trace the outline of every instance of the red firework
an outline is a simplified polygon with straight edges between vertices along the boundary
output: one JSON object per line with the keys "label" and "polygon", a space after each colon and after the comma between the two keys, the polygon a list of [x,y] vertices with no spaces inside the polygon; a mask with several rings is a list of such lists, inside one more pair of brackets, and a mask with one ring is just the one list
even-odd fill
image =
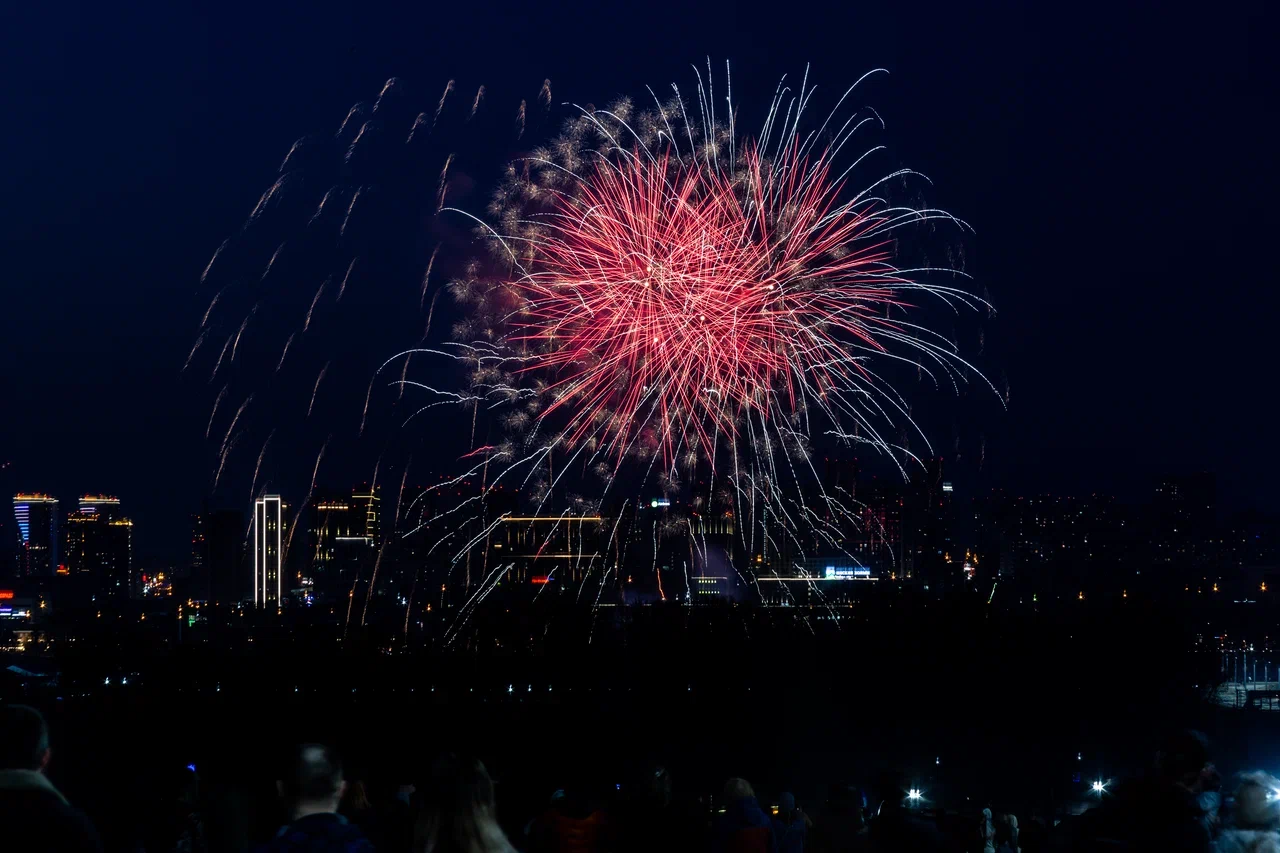
{"label": "red firework", "polygon": [[878,234],[887,219],[873,203],[841,202],[841,183],[831,181],[827,152],[807,161],[794,142],[780,158],[768,159],[753,145],[739,155],[735,170],[727,173],[702,160],[690,162],[640,149],[587,170],[570,191],[558,195],[534,245],[533,265],[514,283],[526,304],[515,338],[533,344],[537,359],[526,370],[550,371],[556,400],[548,410],[572,409],[564,435],[572,442],[593,433],[621,455],[640,429],[655,429],[666,457],[693,441],[712,452],[716,437],[737,435],[745,413],[765,420],[813,405],[828,411],[853,406],[850,396],[873,380],[860,356],[885,349],[881,337],[903,335],[901,324],[887,318],[888,306],[900,304],[896,285],[906,283],[891,264],[890,241]]}

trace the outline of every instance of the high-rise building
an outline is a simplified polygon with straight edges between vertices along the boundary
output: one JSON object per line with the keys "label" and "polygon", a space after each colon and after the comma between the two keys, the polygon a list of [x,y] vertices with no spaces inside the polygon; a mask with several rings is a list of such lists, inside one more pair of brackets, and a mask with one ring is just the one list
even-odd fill
{"label": "high-rise building", "polygon": [[[192,598],[204,601],[229,603],[242,601],[251,596],[245,551],[248,540],[243,512],[231,509],[205,510],[199,518],[199,523],[193,531],[193,552],[199,553],[201,558],[199,571],[194,564],[190,585]],[[194,541],[197,536],[203,540],[198,544]]]}
{"label": "high-rise building", "polygon": [[109,518],[117,517],[120,513],[120,500],[116,497],[101,495],[85,495],[80,498],[78,504],[80,513],[98,514]]}
{"label": "high-rise building", "polygon": [[859,503],[855,509],[860,520],[853,537],[853,553],[878,576],[894,579],[905,576],[902,529],[904,496],[902,486],[873,479],[859,487]]}
{"label": "high-rise building", "polygon": [[15,517],[18,530],[18,576],[23,577],[43,577],[52,575],[58,562],[58,500],[47,495],[19,493],[13,499]]}
{"label": "high-rise building", "polygon": [[206,523],[207,513],[202,514],[191,514],[191,553],[188,574],[189,578],[202,578],[205,574],[208,558],[208,545]]}
{"label": "high-rise building", "polygon": [[372,488],[366,487],[358,487],[352,490],[352,498],[353,510],[360,516],[363,523],[360,534],[371,539],[375,543],[379,540],[380,530],[380,488],[376,486]]}
{"label": "high-rise building", "polygon": [[581,583],[587,572],[600,566],[601,516],[549,515],[543,516],[509,516],[501,520],[488,538],[490,553],[488,563],[507,566],[503,579],[518,584]]}
{"label": "high-rise building", "polygon": [[92,570],[93,561],[92,556],[95,552],[98,544],[96,535],[100,526],[99,520],[95,515],[76,511],[68,514],[64,531],[63,565],[62,569],[72,576],[88,575]]}
{"label": "high-rise building", "polygon": [[943,458],[924,459],[923,472],[913,472],[903,506],[903,572],[909,577],[914,577],[927,586],[941,592],[958,581],[959,569],[952,556],[953,519],[952,514],[952,484],[943,479]]}
{"label": "high-rise building", "polygon": [[1156,562],[1192,567],[1212,564],[1217,556],[1216,517],[1216,481],[1211,473],[1200,473],[1185,476],[1165,478],[1156,488],[1152,534],[1153,555]]}
{"label": "high-rise building", "polygon": [[338,540],[363,534],[363,517],[357,522],[358,511],[350,497],[322,497],[313,504],[311,527],[312,553],[311,570],[316,576],[324,576],[335,564]]}
{"label": "high-rise building", "polygon": [[279,604],[283,591],[283,547],[285,528],[283,515],[284,505],[280,495],[265,495],[255,500],[253,528],[253,601],[255,605]]}
{"label": "high-rise building", "polygon": [[316,590],[323,597],[346,596],[357,578],[367,577],[378,554],[380,527],[378,490],[356,486],[348,496],[338,497],[331,496],[318,499],[314,505],[311,521],[312,560],[308,572]]}
{"label": "high-rise building", "polygon": [[86,496],[80,499],[78,510],[67,514],[65,530],[64,563],[60,569],[73,578],[82,592],[101,594],[111,599],[122,599],[136,595],[132,561],[132,520],[121,516],[119,499],[102,496]]}
{"label": "high-rise building", "polygon": [[133,522],[127,518],[112,518],[105,522],[106,541],[103,553],[103,577],[107,598],[119,600],[137,596],[141,592],[133,573],[132,556],[132,534]]}

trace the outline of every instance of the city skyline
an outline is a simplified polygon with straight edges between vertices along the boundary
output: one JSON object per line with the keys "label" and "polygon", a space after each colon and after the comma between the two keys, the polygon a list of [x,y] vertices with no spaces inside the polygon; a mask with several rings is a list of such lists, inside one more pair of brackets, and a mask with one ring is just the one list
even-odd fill
{"label": "city skyline", "polygon": [[[1239,570],[1273,571],[1280,567],[1280,518],[1263,514],[1223,512],[1217,502],[1215,479],[1207,473],[1167,477],[1153,483],[1146,500],[1132,504],[1098,492],[1084,495],[1016,494],[994,489],[958,503],[939,463],[933,488],[885,482],[875,475],[846,475],[845,485],[864,510],[852,524],[840,523],[843,540],[834,551],[816,538],[800,553],[763,530],[762,550],[750,553],[730,511],[707,515],[686,503],[656,496],[629,510],[627,501],[591,516],[556,513],[528,517],[517,493],[491,504],[502,525],[472,543],[476,559],[448,575],[464,589],[491,579],[489,565],[501,566],[505,583],[581,585],[598,569],[615,572],[615,582],[635,589],[625,601],[665,600],[661,576],[682,580],[674,594],[696,579],[700,594],[756,598],[733,581],[736,564],[761,580],[818,579],[829,581],[876,579],[914,583],[943,595],[954,587],[996,579],[1041,583],[1066,570],[1068,578],[1110,571],[1137,578],[1145,567],[1202,570],[1222,579]],[[247,531],[242,510],[214,510],[192,516],[190,558],[163,566],[133,553],[134,522],[124,514],[119,496],[83,495],[64,513],[49,495],[15,494],[12,513],[29,529],[48,529],[59,560],[45,569],[20,549],[3,575],[24,584],[65,575],[85,601],[99,595],[117,601],[164,593],[177,578],[182,593],[200,600],[243,600],[278,607],[296,595],[330,602],[373,583],[378,565],[383,567],[382,583],[403,584],[407,574],[439,571],[426,527],[435,511],[419,489],[402,496],[409,509],[382,505],[381,490],[358,484],[345,491],[326,491],[299,516],[281,496],[267,494],[253,502]]]}
{"label": "city skyline", "polygon": [[[470,839],[493,849],[679,849],[1143,847],[1151,839],[1215,850],[1280,832],[1280,693],[1280,475],[1272,368],[1280,297],[1271,263],[1275,4],[1232,0],[1209,9],[1118,3],[607,4],[246,2],[14,4],[8,25],[0,203],[0,709],[15,775],[0,791],[17,825],[4,837],[60,849],[280,849],[311,840],[394,853]],[[1243,807],[1267,799],[1271,825]]]}
{"label": "city skyline", "polygon": [[[328,10],[316,10],[319,41],[281,38],[248,66],[214,63],[199,51],[157,55],[157,42],[124,67],[98,54],[110,40],[87,39],[59,73],[15,97],[71,104],[18,144],[15,162],[25,162],[5,225],[15,245],[11,310],[0,321],[0,336],[27,369],[22,387],[0,388],[6,400],[27,400],[23,415],[0,422],[0,485],[9,493],[43,487],[64,498],[79,489],[109,489],[129,496],[142,550],[176,560],[185,550],[184,517],[201,506],[217,468],[218,434],[208,441],[207,379],[181,373],[205,305],[191,296],[212,252],[250,211],[298,136],[331,128],[356,101],[371,101],[391,75],[433,103],[445,81],[489,86],[489,104],[506,105],[551,78],[555,101],[589,102],[677,76],[704,56],[734,60],[736,90],[748,91],[810,62],[827,89],[881,65],[891,73],[868,100],[885,113],[893,155],[935,180],[937,201],[975,227],[968,268],[997,309],[985,336],[986,364],[1010,404],[944,401],[925,415],[938,448],[981,474],[954,478],[960,490],[999,484],[1011,489],[1081,492],[1084,485],[1125,496],[1162,471],[1216,470],[1224,505],[1277,510],[1276,469],[1267,428],[1271,404],[1251,375],[1267,359],[1265,319],[1275,315],[1274,294],[1251,289],[1259,274],[1261,182],[1221,180],[1215,164],[1228,158],[1253,174],[1262,163],[1255,123],[1263,90],[1259,28],[1164,19],[1162,38],[1145,38],[1150,22],[1138,10],[1109,11],[1108,22],[1137,55],[1115,50],[1102,29],[1052,20],[1043,12],[946,11],[921,19],[889,8],[839,9],[830,33],[788,39],[749,20],[673,33],[658,57],[629,45],[605,62],[587,52],[549,56],[538,44],[561,37],[556,21],[537,22],[541,36],[469,21],[463,12],[417,20],[425,30],[457,28],[498,47],[478,52],[465,37],[428,51],[379,22],[352,31]],[[329,430],[321,408],[288,476],[263,471],[278,492],[303,492]],[[344,453],[353,436],[335,434],[321,482],[370,480],[378,453]],[[1200,267],[1189,263],[1183,232],[1205,209],[1238,212],[1198,224],[1195,239],[1214,258],[1213,307],[1207,311]],[[1178,102],[1145,96],[1161,75],[1180,78],[1187,40],[1205,53],[1204,74],[1182,87]],[[239,506],[250,495],[251,469],[266,432],[238,446],[229,480],[240,493],[214,503]],[[358,399],[337,401],[358,414],[369,379],[332,368],[321,391],[358,386]],[[414,449],[424,483],[445,467],[444,441]],[[120,136],[83,145],[77,115],[122,127]],[[416,343],[382,339],[378,323],[361,321],[353,338],[377,350]],[[204,44],[232,9],[222,9],[208,22],[183,19],[195,44]],[[747,60],[742,44],[777,45],[767,62]],[[440,251],[440,276],[455,274],[462,252]],[[150,95],[123,102],[101,94],[138,86]],[[221,127],[239,142],[229,149],[198,128]],[[71,400],[95,417],[88,427],[65,415]],[[140,25],[131,12],[105,29],[126,34]],[[1234,133],[1191,118],[1224,114]],[[609,28],[610,15],[591,14],[581,26]],[[851,45],[835,32],[876,33]],[[167,156],[179,136],[191,156]],[[1128,214],[1133,199],[1144,199],[1144,215]],[[69,236],[84,240],[83,251],[68,251]],[[241,401],[228,399],[221,415],[229,418]],[[111,364],[89,379],[85,364]],[[107,217],[98,199],[119,199]],[[199,80],[193,102],[183,81]],[[283,105],[268,93],[295,92]]]}

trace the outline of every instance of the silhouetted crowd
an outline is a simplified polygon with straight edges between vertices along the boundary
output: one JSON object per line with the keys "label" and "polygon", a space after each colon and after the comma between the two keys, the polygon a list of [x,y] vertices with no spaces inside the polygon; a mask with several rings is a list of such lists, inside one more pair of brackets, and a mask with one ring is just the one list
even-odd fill
{"label": "silhouetted crowd", "polygon": [[[748,780],[730,777],[716,801],[680,798],[665,767],[651,766],[628,796],[602,798],[583,785],[555,791],[528,822],[514,831],[498,823],[494,781],[480,760],[449,754],[434,762],[419,783],[372,791],[364,780],[350,778],[333,748],[316,743],[296,747],[276,786],[287,821],[271,838],[252,839],[246,827],[228,831],[226,810],[201,796],[194,768],[174,784],[163,807],[148,815],[145,836],[113,848],[132,853],[455,853],[667,853],[684,850],[718,853],[895,853],[913,851],[957,851],[961,853],[1073,853],[1077,851],[1171,851],[1175,853],[1280,853],[1280,781],[1262,772],[1240,775],[1225,796],[1203,735],[1187,731],[1168,737],[1146,773],[1113,785],[1092,809],[1049,825],[1036,817],[1021,827],[1016,816],[983,809],[980,814],[960,815],[929,809],[919,796],[907,796],[900,776],[884,773],[871,793],[850,787],[837,788],[814,816],[801,809],[792,793],[780,793],[775,806],[763,807]],[[95,827],[44,775],[51,756],[48,726],[35,708],[0,705],[0,850],[10,853],[90,853],[106,849]]]}

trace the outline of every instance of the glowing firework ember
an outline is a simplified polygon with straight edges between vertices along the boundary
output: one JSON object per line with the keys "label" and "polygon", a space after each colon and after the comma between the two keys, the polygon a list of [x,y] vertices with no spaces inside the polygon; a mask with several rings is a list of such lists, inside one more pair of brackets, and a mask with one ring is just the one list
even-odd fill
{"label": "glowing firework ember", "polygon": [[842,528],[857,521],[857,511],[827,492],[809,457],[816,436],[872,445],[903,467],[915,458],[888,430],[914,426],[907,403],[888,381],[882,365],[897,361],[956,385],[977,373],[959,355],[955,344],[925,327],[916,310],[924,298],[971,308],[982,302],[962,290],[923,279],[964,274],[955,269],[901,264],[900,230],[936,220],[966,226],[941,210],[893,204],[886,197],[889,186],[916,173],[896,170],[859,189],[850,180],[865,156],[844,156],[858,130],[879,120],[872,110],[840,115],[854,84],[817,128],[803,119],[814,91],[804,81],[797,94],[780,84],[757,137],[738,137],[734,104],[719,104],[700,74],[695,105],[676,97],[640,113],[625,99],[604,110],[582,109],[560,138],[510,167],[478,232],[493,245],[497,273],[478,265],[450,288],[466,311],[446,352],[471,368],[471,394],[424,387],[436,397],[425,408],[456,402],[476,412],[496,411],[509,438],[475,450],[489,484],[505,479],[526,485],[540,508],[571,470],[596,472],[605,486],[568,499],[575,511],[596,508],[630,459],[666,493],[682,491],[682,473],[705,477],[690,503],[733,518],[745,554],[793,555],[844,550]]}
{"label": "glowing firework ember", "polygon": [[573,407],[567,438],[574,441],[602,422],[605,444],[621,451],[645,424],[656,423],[666,456],[693,440],[710,453],[717,433],[732,436],[745,409],[763,418],[797,411],[805,399],[823,409],[855,407],[854,397],[872,378],[860,353],[885,351],[887,340],[908,338],[903,323],[889,318],[890,307],[905,307],[896,289],[913,286],[890,265],[889,240],[881,235],[892,214],[877,213],[871,203],[839,205],[825,157],[809,165],[798,159],[798,142],[792,142],[780,163],[765,162],[754,144],[741,156],[739,174],[727,174],[700,163],[674,163],[670,150],[652,158],[636,155],[587,174],[575,194],[558,194],[529,273],[514,280],[527,306],[511,339],[538,345],[541,354],[531,369],[553,374],[552,394],[564,391],[547,411]]}
{"label": "glowing firework ember", "polygon": [[528,177],[515,166],[491,208],[499,223],[490,233],[508,256],[511,277],[454,284],[462,300],[499,317],[483,320],[496,363],[508,367],[517,386],[536,376],[547,403],[536,414],[541,423],[561,413],[558,435],[569,446],[587,438],[617,459],[629,452],[642,431],[655,437],[666,461],[690,449],[713,456],[718,435],[733,440],[752,418],[760,428],[811,429],[810,413],[819,411],[840,435],[853,434],[839,425],[852,424],[885,450],[874,422],[907,407],[875,370],[876,357],[904,358],[955,377],[965,365],[950,342],[911,321],[910,310],[921,295],[971,305],[977,301],[959,289],[917,281],[913,275],[936,271],[895,267],[893,230],[939,217],[960,223],[942,211],[892,206],[873,192],[888,180],[913,173],[898,171],[855,193],[847,187],[850,168],[837,173],[836,160],[855,132],[872,118],[850,117],[820,145],[836,114],[817,132],[800,133],[801,114],[813,91],[805,88],[789,103],[780,85],[759,139],[736,142],[732,128],[716,124],[709,95],[699,89],[700,114],[690,121],[679,99],[636,117],[625,100],[608,110],[583,113],[566,135],[532,158]]}
{"label": "glowing firework ember", "polygon": [[[918,460],[908,447],[911,431],[929,444],[894,384],[900,374],[958,386],[977,374],[949,337],[930,330],[928,302],[949,311],[986,304],[953,285],[958,269],[921,260],[914,241],[941,222],[963,232],[965,225],[941,210],[895,201],[918,177],[902,168],[867,182],[868,159],[881,149],[854,142],[880,122],[874,111],[845,108],[858,84],[841,94],[824,120],[810,121],[814,88],[779,85],[756,133],[740,133],[738,107],[712,84],[708,67],[688,100],[675,93],[643,110],[622,99],[606,109],[579,108],[559,137],[511,162],[484,215],[463,212],[490,123],[511,141],[541,139],[552,113],[550,83],[512,109],[493,110],[483,85],[473,97],[452,97],[455,83],[410,111],[402,84],[389,80],[374,106],[354,106],[337,131],[299,139],[239,233],[219,247],[201,279],[212,299],[191,355],[216,396],[206,431],[217,446],[215,489],[242,436],[261,452],[240,464],[252,491],[286,478],[311,487],[297,506],[308,506],[324,459],[346,442],[382,463],[379,409],[401,424],[457,406],[459,435],[471,435],[450,471],[394,513],[420,562],[399,592],[407,636],[413,607],[446,610],[446,586],[465,577],[465,594],[447,601],[452,636],[504,579],[527,579],[494,537],[511,535],[537,559],[564,561],[530,576],[549,600],[574,583],[579,601],[602,603],[609,579],[616,584],[612,602],[629,601],[621,578],[652,571],[656,597],[689,599],[693,576],[736,576],[746,591],[758,575],[803,576],[808,558],[851,554],[854,528],[873,522],[848,492],[824,481],[812,459],[864,444],[908,474]],[[281,473],[281,448],[296,446],[303,423],[319,456],[291,478]],[[469,216],[490,256],[459,261],[457,223]],[[389,340],[424,343],[387,360],[375,376],[353,371]],[[442,380],[439,361],[418,354],[452,358],[467,371],[462,381]],[[664,496],[643,516],[632,488]],[[452,324],[451,341],[427,344],[434,323]],[[400,575],[375,569],[365,590],[364,620],[377,578]],[[394,385],[392,405],[381,408],[374,385]],[[354,325],[363,316],[379,317],[376,337]],[[588,518],[598,525],[601,542],[584,546]],[[457,308],[438,300],[446,274]],[[391,455],[404,493],[409,467]],[[344,596],[351,614],[359,577]],[[658,557],[679,542],[679,560]]]}

